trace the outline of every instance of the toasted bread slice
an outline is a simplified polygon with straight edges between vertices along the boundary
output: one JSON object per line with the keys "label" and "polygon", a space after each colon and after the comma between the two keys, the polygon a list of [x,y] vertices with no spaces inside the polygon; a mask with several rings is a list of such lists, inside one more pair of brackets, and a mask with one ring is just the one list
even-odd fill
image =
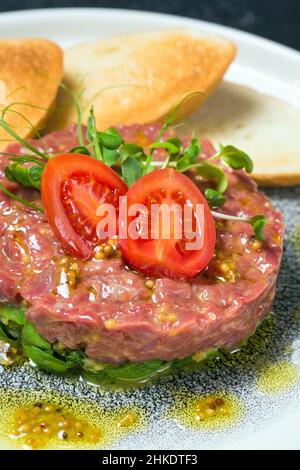
{"label": "toasted bread slice", "polygon": [[[65,68],[64,83],[69,90],[78,95],[83,84],[84,90],[82,101],[87,107],[84,119],[86,123],[89,105],[93,103],[98,128],[103,129],[113,125],[154,122],[164,117],[175,103],[191,91],[200,91],[202,95],[194,95],[192,99],[187,100],[181,111],[185,115],[197,108],[215,89],[235,55],[235,46],[226,40],[218,37],[201,36],[182,30],[169,30],[160,32],[142,33],[105,39],[93,44],[80,45],[65,51]],[[60,104],[50,124],[51,130],[64,127],[77,120],[75,108],[71,106],[68,94],[60,92]]]}
{"label": "toasted bread slice", "polygon": [[210,138],[214,143],[231,144],[236,146],[247,152],[253,160],[254,164],[253,178],[260,184],[266,186],[285,186],[300,184],[300,152],[298,144],[299,138],[300,109],[270,96],[264,95],[250,88],[231,83],[223,82],[214,95],[206,102],[204,106],[191,116],[192,125],[197,131],[198,135]]}
{"label": "toasted bread slice", "polygon": [[[45,122],[54,104],[59,84],[63,74],[63,54],[59,46],[49,40],[39,39],[23,39],[19,40],[0,40],[0,77],[1,89],[0,112],[10,104],[9,110],[5,114],[5,119],[19,136],[26,138],[34,134],[33,128],[40,128]],[[3,149],[12,138],[4,129],[0,127],[0,149]]]}

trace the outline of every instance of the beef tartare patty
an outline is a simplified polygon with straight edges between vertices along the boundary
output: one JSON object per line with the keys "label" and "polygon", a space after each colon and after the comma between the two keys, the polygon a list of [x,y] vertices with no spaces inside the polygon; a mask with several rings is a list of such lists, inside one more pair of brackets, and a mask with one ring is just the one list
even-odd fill
{"label": "beef tartare patty", "polygon": [[[169,360],[207,351],[216,348],[232,348],[251,334],[270,310],[274,295],[282,254],[283,225],[281,215],[274,209],[265,195],[257,190],[255,183],[242,171],[227,170],[229,183],[226,193],[226,204],[221,210],[229,215],[252,217],[259,213],[268,217],[263,244],[254,238],[252,228],[248,223],[233,221],[217,221],[217,241],[213,259],[202,273],[190,281],[176,281],[165,278],[150,280],[126,267],[113,241],[107,251],[95,251],[95,256],[88,261],[79,261],[66,254],[54,235],[44,215],[20,204],[0,193],[0,301],[20,302],[23,298],[28,304],[27,317],[36,327],[39,333],[52,343],[59,341],[71,349],[81,348],[94,360],[118,364],[126,361],[137,362],[153,359]],[[75,131],[72,127],[67,131],[57,132],[46,136],[41,144],[35,143],[53,153],[68,150],[77,144]],[[145,144],[152,141],[158,131],[155,126],[132,126],[119,129],[127,140]],[[9,187],[13,184],[5,180],[4,169],[9,162],[3,156],[0,165],[0,180]],[[39,193],[21,189],[26,195],[40,205]],[[213,149],[209,141],[203,141],[204,156],[212,155]],[[11,144],[8,151],[21,154],[22,150],[18,144]]]}

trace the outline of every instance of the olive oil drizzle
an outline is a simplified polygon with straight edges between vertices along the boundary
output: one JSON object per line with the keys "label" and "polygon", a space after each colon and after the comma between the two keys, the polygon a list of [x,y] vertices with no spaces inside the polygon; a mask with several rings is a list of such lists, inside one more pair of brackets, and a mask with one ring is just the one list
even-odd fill
{"label": "olive oil drizzle", "polygon": [[65,394],[59,395],[54,393],[7,389],[0,389],[0,407],[6,410],[5,415],[0,423],[0,449],[100,449],[109,447],[113,442],[130,433],[139,431],[147,425],[147,415],[144,410],[132,405],[113,408],[106,408],[88,400],[76,399]]}

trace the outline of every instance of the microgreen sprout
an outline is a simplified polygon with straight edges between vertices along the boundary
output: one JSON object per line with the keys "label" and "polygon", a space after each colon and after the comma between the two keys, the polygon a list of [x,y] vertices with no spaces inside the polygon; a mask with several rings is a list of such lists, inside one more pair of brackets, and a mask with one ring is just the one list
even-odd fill
{"label": "microgreen sprout", "polygon": [[264,241],[265,238],[264,229],[267,222],[267,218],[263,215],[259,215],[252,217],[242,217],[229,215],[222,213],[212,211],[212,214],[215,218],[229,221],[233,221],[249,223],[253,228],[255,235],[256,239],[261,240],[259,241]]}
{"label": "microgreen sprout", "polygon": [[[244,169],[247,173],[253,172],[253,164],[251,159],[246,153],[231,145],[224,146],[220,144],[219,149],[213,156],[205,159],[201,157],[202,148],[200,140],[193,134],[192,139],[186,147],[179,138],[169,137],[166,134],[170,128],[175,126],[179,119],[182,108],[189,99],[194,99],[203,95],[199,92],[193,92],[187,95],[174,106],[168,114],[154,142],[145,149],[138,145],[124,142],[123,138],[116,129],[110,128],[105,131],[98,131],[93,107],[91,107],[87,122],[86,136],[84,138],[82,122],[85,109],[81,102],[84,88],[80,88],[79,94],[76,95],[65,86],[61,85],[71,98],[77,110],[77,133],[79,146],[71,149],[69,153],[74,153],[88,155],[102,162],[118,171],[129,188],[142,176],[156,169],[172,168],[182,173],[191,172],[200,180],[212,186],[205,189],[204,194],[211,208],[214,217],[228,220],[243,221],[251,224],[257,238],[263,241],[266,218],[260,214],[252,218],[231,216],[212,210],[222,207],[226,202],[226,192],[228,185],[228,174],[217,160],[234,170]],[[7,178],[29,188],[40,189],[43,170],[49,156],[35,148],[30,144],[19,137],[7,122],[2,114],[0,125],[33,155],[21,156],[7,154],[12,162],[6,169]],[[27,201],[23,200],[7,190],[1,185],[0,189],[15,199],[32,208],[42,209]],[[155,150],[162,150],[166,156],[163,161],[156,161],[154,157]]]}

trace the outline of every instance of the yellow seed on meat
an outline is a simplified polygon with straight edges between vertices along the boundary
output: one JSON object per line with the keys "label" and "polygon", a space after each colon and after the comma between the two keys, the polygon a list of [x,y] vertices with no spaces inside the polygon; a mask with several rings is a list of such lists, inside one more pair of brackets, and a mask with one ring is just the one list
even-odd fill
{"label": "yellow seed on meat", "polygon": [[98,251],[95,255],[95,259],[97,260],[101,260],[105,259],[105,255],[101,250],[99,253]]}
{"label": "yellow seed on meat", "polygon": [[145,283],[145,284],[148,289],[153,289],[155,286],[155,282],[153,280],[149,279],[147,279]]}
{"label": "yellow seed on meat", "polygon": [[167,321],[171,322],[172,323],[176,321],[177,319],[177,315],[175,314],[170,314],[168,315],[167,316]]}
{"label": "yellow seed on meat", "polygon": [[256,240],[252,242],[252,247],[255,251],[259,251],[262,247],[262,242],[258,240]]}
{"label": "yellow seed on meat", "polygon": [[224,273],[228,273],[230,271],[230,267],[229,267],[228,263],[224,262],[222,262],[219,267],[220,271]]}
{"label": "yellow seed on meat", "polygon": [[107,256],[110,255],[112,252],[112,248],[111,246],[107,244],[106,246],[105,244],[104,250],[103,250],[106,256],[107,254]]}
{"label": "yellow seed on meat", "polygon": [[167,314],[168,312],[168,307],[166,305],[162,305],[160,308],[160,313],[163,314]]}
{"label": "yellow seed on meat", "polygon": [[59,265],[62,266],[68,263],[68,261],[69,261],[67,256],[64,256],[60,258],[58,262]]}
{"label": "yellow seed on meat", "polygon": [[78,263],[72,263],[70,266],[70,270],[73,271],[79,272],[77,271],[79,271],[79,267]]}
{"label": "yellow seed on meat", "polygon": [[114,329],[117,324],[116,320],[112,319],[111,319],[104,321],[104,325],[107,330],[111,330]]}
{"label": "yellow seed on meat", "polygon": [[73,271],[72,271],[68,273],[68,285],[71,287],[75,287],[77,282],[77,277],[75,272]]}

